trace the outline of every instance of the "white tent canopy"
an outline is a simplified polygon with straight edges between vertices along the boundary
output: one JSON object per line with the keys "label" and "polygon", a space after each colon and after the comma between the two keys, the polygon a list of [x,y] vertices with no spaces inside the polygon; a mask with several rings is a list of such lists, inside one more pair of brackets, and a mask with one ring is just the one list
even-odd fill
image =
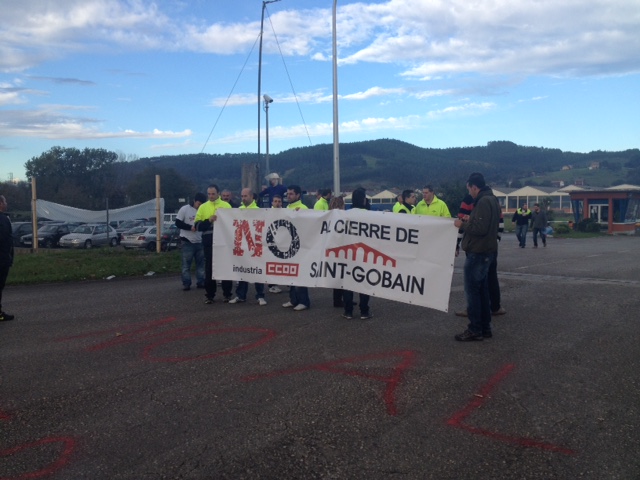
{"label": "white tent canopy", "polygon": [[[97,211],[85,210],[55,203],[43,200],[37,200],[36,211],[38,218],[45,218],[50,220],[72,222],[97,223],[107,222],[107,210]],[[122,208],[110,210],[108,212],[108,221],[117,221],[132,220],[144,218],[156,218],[156,200],[154,199],[143,203]],[[164,199],[160,198],[160,211],[164,214]]]}

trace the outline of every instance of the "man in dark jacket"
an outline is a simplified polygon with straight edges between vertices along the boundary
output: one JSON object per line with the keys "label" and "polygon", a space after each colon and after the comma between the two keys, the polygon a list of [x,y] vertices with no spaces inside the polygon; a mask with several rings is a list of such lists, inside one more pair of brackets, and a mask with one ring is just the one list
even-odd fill
{"label": "man in dark jacket", "polygon": [[540,209],[540,205],[537,203],[534,204],[534,209],[531,220],[531,226],[533,233],[534,248],[538,247],[537,237],[539,233],[541,238],[544,247],[546,247],[546,235],[545,231],[547,227],[548,222],[546,212]]}
{"label": "man in dark jacket", "polygon": [[464,269],[464,284],[469,322],[468,329],[454,337],[459,341],[476,341],[492,337],[491,324],[491,308],[488,281],[488,273],[490,265],[495,259],[498,247],[498,228],[500,217],[500,207],[497,199],[490,188],[486,185],[483,175],[479,173],[472,173],[467,182],[467,188],[474,201],[474,207],[469,215],[455,220],[454,225],[464,230],[461,246],[466,253],[466,257]]}
{"label": "man in dark jacket", "polygon": [[9,271],[13,263],[14,252],[11,221],[6,214],[7,206],[7,202],[4,196],[0,195],[0,322],[5,321],[13,320],[15,316],[5,313],[2,309],[2,293],[5,286]]}

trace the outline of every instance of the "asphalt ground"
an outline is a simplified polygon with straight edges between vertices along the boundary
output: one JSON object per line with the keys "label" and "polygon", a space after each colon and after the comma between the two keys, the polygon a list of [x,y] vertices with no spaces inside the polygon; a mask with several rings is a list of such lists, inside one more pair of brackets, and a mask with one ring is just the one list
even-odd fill
{"label": "asphalt ground", "polygon": [[452,313],[463,306],[462,257],[456,259],[449,313],[372,298],[373,320],[344,320],[333,306],[331,290],[311,289],[312,309],[300,313],[281,308],[287,294],[267,295],[268,305],[262,308],[255,303],[204,305],[202,290],[182,291],[179,277],[173,276],[6,288],[3,303],[18,319],[0,324],[0,478],[117,479],[640,479],[640,322],[640,238],[612,237],[577,240],[549,238],[549,248],[518,248],[514,235],[506,235],[500,248],[498,267],[506,315],[493,318],[493,339],[471,343],[455,342],[453,336],[465,329],[466,321]]}

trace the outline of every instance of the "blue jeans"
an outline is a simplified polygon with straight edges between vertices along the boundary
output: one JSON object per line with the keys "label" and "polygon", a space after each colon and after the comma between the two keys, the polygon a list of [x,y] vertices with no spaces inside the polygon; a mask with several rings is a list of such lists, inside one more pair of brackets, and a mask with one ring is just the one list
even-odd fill
{"label": "blue jeans", "polygon": [[491,263],[495,260],[496,252],[486,253],[487,254],[473,253],[467,253],[464,268],[464,286],[467,305],[467,311],[469,322],[468,329],[475,334],[491,333],[491,306],[488,281],[488,273]]}
{"label": "blue jeans", "polygon": [[308,287],[295,286],[291,286],[289,292],[290,302],[295,306],[302,304],[310,308],[310,300],[308,292]]}
{"label": "blue jeans", "polygon": [[519,245],[524,248],[526,244],[526,237],[528,230],[528,224],[524,224],[526,225],[516,225],[516,235],[519,241]]}
{"label": "blue jeans", "polygon": [[[248,291],[249,283],[244,281],[239,281],[236,290],[236,296],[242,300],[246,300]],[[264,283],[256,283],[254,284],[256,292],[256,299],[263,298],[265,297],[264,290]]]}
{"label": "blue jeans", "polygon": [[197,286],[203,287],[205,283],[205,260],[204,251],[202,243],[191,243],[186,241],[182,241],[182,282],[184,287],[190,287],[192,282],[191,277],[191,265],[193,261],[195,261]]}

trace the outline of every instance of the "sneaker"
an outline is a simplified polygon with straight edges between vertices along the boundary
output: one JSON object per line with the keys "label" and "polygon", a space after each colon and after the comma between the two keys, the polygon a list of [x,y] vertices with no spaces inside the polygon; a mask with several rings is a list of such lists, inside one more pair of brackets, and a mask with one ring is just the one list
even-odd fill
{"label": "sneaker", "polygon": [[487,338],[488,339],[493,337],[491,336],[493,336],[491,331],[487,331],[489,332],[483,332],[482,336],[483,338]]}
{"label": "sneaker", "polygon": [[263,298],[259,298],[258,300],[258,304],[261,306],[265,306],[267,305],[267,301]]}
{"label": "sneaker", "polygon": [[207,304],[212,304],[214,303],[214,299],[209,297],[205,297],[205,299],[204,303]]}
{"label": "sneaker", "polygon": [[9,321],[14,319],[16,317],[13,315],[11,315],[4,312],[0,312],[0,321]]}
{"label": "sneaker", "polygon": [[464,317],[468,317],[467,310],[468,309],[465,309],[461,311],[455,311],[455,315],[457,316]]}
{"label": "sneaker", "polygon": [[306,305],[302,304],[298,304],[292,309],[295,311],[302,311],[308,309],[308,307]]}
{"label": "sneaker", "polygon": [[371,319],[373,316],[373,314],[368,313],[366,314],[361,314],[360,319],[363,320]]}
{"label": "sneaker", "polygon": [[343,313],[341,316],[346,319],[351,320],[353,318],[351,314]]}
{"label": "sneaker", "polygon": [[505,309],[501,307],[498,310],[494,311],[491,312],[492,316],[496,316],[503,315],[507,313]]}
{"label": "sneaker", "polygon": [[227,301],[227,303],[232,304],[241,303],[247,301],[238,297],[236,297]]}
{"label": "sneaker", "polygon": [[483,336],[482,334],[476,334],[467,329],[462,333],[454,336],[455,340],[460,341],[466,342],[467,341],[482,341],[484,337]]}
{"label": "sneaker", "polygon": [[284,303],[281,307],[288,308],[294,307],[294,304],[289,301],[289,302]]}
{"label": "sneaker", "polygon": [[269,288],[269,293],[272,293],[277,294],[282,292],[282,291],[279,287],[275,286],[273,286]]}
{"label": "sneaker", "polygon": [[223,298],[223,302],[225,303],[229,303],[231,300],[231,296],[224,296]]}

